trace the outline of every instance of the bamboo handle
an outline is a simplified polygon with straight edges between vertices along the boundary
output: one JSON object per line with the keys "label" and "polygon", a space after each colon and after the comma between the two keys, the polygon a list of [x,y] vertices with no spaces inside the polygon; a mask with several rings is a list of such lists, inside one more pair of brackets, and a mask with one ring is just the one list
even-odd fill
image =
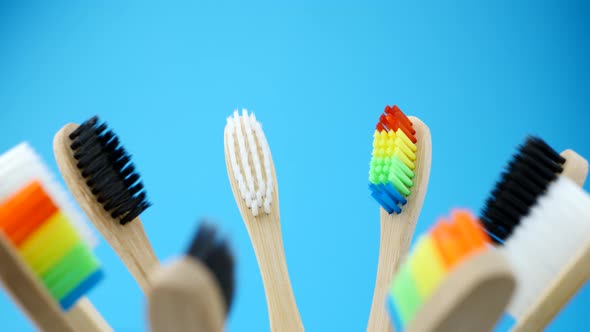
{"label": "bamboo handle", "polygon": [[516,324],[511,331],[518,332],[541,331],[548,325],[590,277],[590,244],[588,244],[557,277],[552,283],[544,292],[527,310],[518,320]]}
{"label": "bamboo handle", "polygon": [[432,147],[430,129],[419,119],[410,115],[409,119],[413,122],[417,137],[418,155],[416,162],[415,177],[416,182],[408,199],[407,205],[402,208],[402,213],[398,215],[390,215],[384,210],[380,208],[381,233],[379,259],[375,287],[367,331],[371,332],[394,331],[386,309],[385,302],[389,285],[400,264],[406,256],[410,246],[416,224],[420,214],[428,186],[431,166],[432,152]]}
{"label": "bamboo handle", "polygon": [[150,331],[155,332],[188,332],[192,331],[207,332],[222,332],[225,320],[224,301],[221,295],[221,291],[216,283],[215,278],[207,268],[191,258],[185,257],[158,269],[152,275],[152,287],[147,294],[148,304],[148,316],[150,324]]}
{"label": "bamboo handle", "polygon": [[93,331],[102,332],[112,332],[113,330],[102,316],[87,298],[81,298],[70,310],[65,312],[66,319],[69,321],[76,331],[93,332]]}
{"label": "bamboo handle", "polygon": [[562,174],[572,180],[581,187],[583,187],[587,178],[589,167],[588,161],[580,155],[574,151],[569,149],[562,152],[561,156],[565,158],[566,160]]}
{"label": "bamboo handle", "polygon": [[6,238],[4,234],[0,231],[0,279],[4,285],[4,287],[14,300],[41,331],[48,332],[76,332],[76,330],[63,314],[61,309],[53,299],[49,293],[40,283],[37,278],[18,256],[18,254]]}
{"label": "bamboo handle", "polygon": [[501,252],[492,249],[476,253],[460,264],[447,276],[443,282],[418,311],[407,327],[407,332],[448,332],[471,331],[492,331],[509,302],[516,286],[516,280],[509,263]]}
{"label": "bamboo handle", "polygon": [[290,280],[283,245],[280,223],[278,220],[273,220],[273,215],[259,215],[254,223],[248,223],[248,230],[255,252],[262,277],[266,296],[270,322],[271,327],[271,331],[304,331],[303,324],[297,307]]}

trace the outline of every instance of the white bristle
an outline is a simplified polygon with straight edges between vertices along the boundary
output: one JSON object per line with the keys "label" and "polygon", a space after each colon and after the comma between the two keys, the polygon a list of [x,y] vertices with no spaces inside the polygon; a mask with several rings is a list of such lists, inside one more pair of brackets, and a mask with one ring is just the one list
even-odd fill
{"label": "white bristle", "polygon": [[252,114],[251,119],[254,130],[258,141],[262,151],[263,161],[263,165],[265,172],[265,176],[267,180],[265,184],[266,186],[265,188],[261,188],[264,194],[264,201],[263,205],[266,213],[270,213],[270,206],[272,202],[272,196],[274,187],[271,162],[271,157],[270,148],[263,131],[260,123],[255,118],[254,114]]}
{"label": "white bristle", "polygon": [[271,212],[271,208],[273,189],[273,178],[271,165],[270,148],[261,127],[254,114],[248,114],[247,109],[242,109],[241,117],[236,109],[232,117],[228,117],[226,129],[228,134],[227,140],[229,156],[234,178],[238,183],[240,193],[248,208],[250,208],[254,216],[257,216],[261,207],[267,215]]}
{"label": "white bristle", "polygon": [[[251,194],[255,200],[255,204],[253,204],[257,209],[262,206],[262,197],[260,189],[261,187],[264,188],[264,182],[262,179],[262,168],[258,152],[258,148],[253,148],[257,146],[254,140],[254,137],[250,119],[245,108],[242,111],[242,118],[244,126],[244,130],[246,135],[247,141],[250,148],[250,154],[253,166],[254,166],[255,176],[257,186],[256,190],[253,186],[253,191]],[[254,179],[254,175],[252,178]]]}
{"label": "white bristle", "polygon": [[27,143],[21,143],[0,156],[0,203],[9,198],[33,180],[39,181],[46,192],[54,201],[58,208],[66,215],[78,232],[81,237],[92,247],[97,246],[97,238],[87,221],[81,212],[77,209],[68,193],[64,188],[57,180],[54,175],[41,158]]}
{"label": "white bristle", "polygon": [[238,184],[239,189],[241,197],[246,197],[246,188],[242,174],[239,170],[240,169],[237,160],[235,148],[235,124],[232,117],[227,118],[228,143],[230,161],[234,176]]}
{"label": "white bristle", "polygon": [[562,176],[552,183],[545,194],[540,198],[527,216],[522,219],[520,224],[506,241],[503,248],[512,265],[518,280],[518,287],[509,307],[509,312],[515,317],[520,317],[559,273],[570,261],[590,240],[590,195],[566,177]]}

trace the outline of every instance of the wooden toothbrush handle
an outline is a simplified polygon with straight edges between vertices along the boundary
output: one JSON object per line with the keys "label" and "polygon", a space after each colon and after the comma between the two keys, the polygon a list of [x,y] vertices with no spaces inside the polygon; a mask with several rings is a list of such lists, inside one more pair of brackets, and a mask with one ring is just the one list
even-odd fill
{"label": "wooden toothbrush handle", "polygon": [[19,255],[9,242],[2,232],[0,232],[0,280],[4,286],[5,290],[41,331],[48,332],[75,332],[77,331],[63,315],[61,309],[45,287],[41,284],[30,268],[20,259]]}
{"label": "wooden toothbrush handle", "polygon": [[561,155],[562,157],[566,158],[566,162],[562,174],[572,180],[577,184],[582,187],[584,185],[588,175],[589,165],[587,160],[573,150],[569,149],[562,152]]}
{"label": "wooden toothbrush handle", "polygon": [[390,331],[394,330],[389,317],[387,310],[386,302],[389,285],[396,273],[400,264],[405,258],[409,249],[416,224],[416,219],[401,218],[402,215],[389,214],[384,210],[380,208],[381,218],[381,234],[379,258],[377,274],[373,298],[367,331],[373,332]]}
{"label": "wooden toothbrush handle", "polygon": [[590,278],[590,243],[582,249],[566,267],[557,276],[532,305],[529,306],[524,314],[517,318],[517,323],[510,332],[514,332],[541,331],[550,323],[576,293]]}
{"label": "wooden toothbrush handle", "polygon": [[145,295],[151,286],[149,275],[160,264],[148,239],[140,219],[136,218],[135,220],[123,226],[118,224],[113,225],[114,220],[108,220],[109,224],[105,223],[104,225],[112,229],[109,231],[101,232],[107,241],[115,251],[134,278],[142,290]]}
{"label": "wooden toothbrush handle", "polygon": [[255,252],[262,277],[267,301],[271,330],[280,332],[285,331],[291,332],[304,331],[304,329],[292,290],[282,240],[281,230],[279,221],[265,215],[257,217],[252,223],[248,223],[248,229]]}
{"label": "wooden toothbrush handle", "polygon": [[65,312],[66,318],[74,328],[76,331],[93,332],[112,332],[113,330],[102,316],[88,299],[84,297],[79,300],[69,311]]}

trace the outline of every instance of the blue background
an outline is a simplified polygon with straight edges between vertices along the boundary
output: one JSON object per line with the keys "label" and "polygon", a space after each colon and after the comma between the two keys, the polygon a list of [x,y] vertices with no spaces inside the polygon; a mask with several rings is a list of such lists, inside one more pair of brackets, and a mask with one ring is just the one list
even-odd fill
{"label": "blue background", "polygon": [[[214,217],[232,241],[238,261],[238,295],[229,320],[229,331],[268,331],[265,297],[255,258],[228,183],[224,159],[222,134],[226,118],[237,106],[252,109],[263,124],[271,146],[279,180],[283,235],[291,278],[302,317],[308,331],[363,331],[368,317],[375,278],[379,240],[378,206],[367,193],[367,174],[374,125],[385,104],[399,104],[405,112],[422,118],[431,128],[434,146],[431,182],[417,232],[421,232],[452,207],[461,206],[479,209],[508,158],[527,133],[539,134],[558,150],[572,148],[590,157],[588,138],[590,7],[588,1],[366,1],[355,3],[348,1],[247,2],[213,1],[120,2],[85,3],[72,1],[20,2],[3,1],[0,5],[0,150],[5,150],[23,140],[29,140],[56,170],[51,151],[52,135],[66,122],[80,122],[97,113],[118,133],[137,164],[154,205],[142,218],[158,257],[164,260],[180,254],[186,247],[201,216]],[[104,240],[96,251],[107,269],[108,278],[89,296],[116,330],[139,331],[145,328],[143,295]],[[590,288],[585,287],[553,323],[550,331],[572,329],[586,320],[590,298]],[[27,331],[33,328],[6,296],[0,293],[1,331]]]}

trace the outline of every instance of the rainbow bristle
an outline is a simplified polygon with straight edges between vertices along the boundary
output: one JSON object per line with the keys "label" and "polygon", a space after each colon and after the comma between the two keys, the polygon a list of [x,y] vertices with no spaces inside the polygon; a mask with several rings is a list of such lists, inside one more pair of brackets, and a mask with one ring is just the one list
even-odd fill
{"label": "rainbow bristle", "polygon": [[453,212],[449,221],[445,220],[440,220],[429,233],[421,236],[408,257],[392,281],[389,296],[388,306],[390,311],[392,321],[399,331],[409,324],[421,307],[432,295],[451,271],[468,257],[481,250],[485,249],[491,241],[479,222],[470,212],[457,210]]}
{"label": "rainbow bristle", "polygon": [[374,135],[372,158],[370,163],[369,180],[369,186],[372,195],[388,213],[401,213],[401,207],[407,203],[406,197],[410,196],[412,188],[414,184],[413,179],[415,175],[414,170],[416,166],[417,150],[415,132],[412,123],[397,106],[391,107],[387,106],[378,123]]}
{"label": "rainbow bristle", "polygon": [[79,234],[67,216],[57,208],[56,204],[38,181],[33,181],[9,198],[0,204],[0,229],[15,247],[23,260],[44,285],[53,298],[58,302],[64,310],[69,309],[82,296],[101,280],[102,274],[99,263],[85,241]]}

